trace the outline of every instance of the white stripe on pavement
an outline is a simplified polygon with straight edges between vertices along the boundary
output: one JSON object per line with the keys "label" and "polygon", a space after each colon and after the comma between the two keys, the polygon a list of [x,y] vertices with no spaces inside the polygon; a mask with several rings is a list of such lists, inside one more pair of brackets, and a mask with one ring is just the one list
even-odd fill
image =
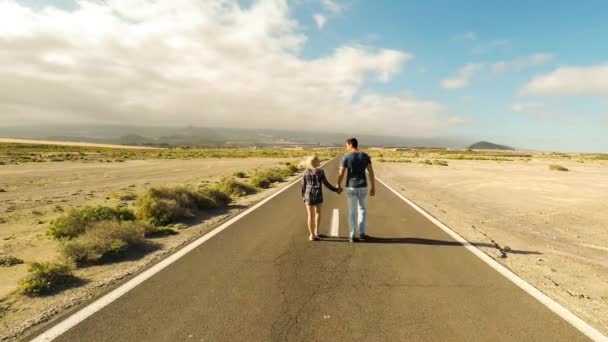
{"label": "white stripe on pavement", "polygon": [[333,209],[331,225],[330,236],[333,237],[338,237],[339,235],[339,209]]}

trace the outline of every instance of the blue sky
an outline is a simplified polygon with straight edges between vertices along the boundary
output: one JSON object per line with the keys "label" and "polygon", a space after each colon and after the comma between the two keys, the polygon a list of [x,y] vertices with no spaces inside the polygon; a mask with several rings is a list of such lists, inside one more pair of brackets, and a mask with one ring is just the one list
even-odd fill
{"label": "blue sky", "polygon": [[[135,33],[138,28],[115,24],[129,15],[151,24],[160,22],[161,14],[172,6],[190,6],[202,23],[209,18],[224,17],[214,28],[215,37],[191,36],[191,41],[201,45],[198,50],[186,51],[191,56],[204,55],[211,50],[221,51],[227,42],[234,42],[235,33],[247,38],[242,44],[256,43],[247,48],[248,59],[235,60],[243,63],[242,75],[258,69],[261,74],[246,74],[249,84],[232,84],[235,74],[217,75],[217,70],[231,69],[235,62],[214,70],[200,70],[201,60],[192,65],[221,92],[213,94],[214,116],[200,116],[182,108],[184,118],[194,124],[237,125],[248,120],[234,113],[259,107],[260,124],[271,125],[277,120],[269,112],[285,110],[283,105],[306,107],[306,113],[318,110],[304,96],[319,96],[319,120],[330,117],[329,127],[341,127],[351,111],[358,120],[370,120],[369,128],[378,133],[410,135],[429,132],[421,135],[460,137],[471,141],[486,140],[528,149],[608,152],[608,44],[608,2],[596,0],[578,1],[438,1],[293,0],[225,1],[224,7],[201,6],[198,0],[169,2],[153,14],[143,11],[133,0],[92,2],[113,9],[106,12],[100,7],[78,12],[80,6],[69,0],[21,0],[17,6],[30,8],[40,19],[29,24],[28,30],[36,33],[38,25],[67,39],[66,29],[52,19],[59,14],[43,11],[50,6],[61,10],[81,26],[82,18],[93,13],[119,20],[103,35],[96,32],[80,37],[89,44],[93,35],[98,41],[121,40],[120,29]],[[75,79],[87,72],[74,67],[87,64],[79,51],[59,54],[55,48],[51,60],[62,65]],[[282,115],[291,126],[296,125],[304,110]],[[292,71],[297,82],[273,89],[269,84],[276,80],[287,82]],[[215,100],[239,89],[238,95],[226,103]],[[231,108],[243,91],[252,91],[238,107]],[[185,33],[178,27],[165,32],[170,39]],[[283,70],[263,69],[271,57]],[[110,121],[113,117],[99,112],[93,121]],[[160,122],[160,114],[151,111],[146,120]],[[65,106],[56,108],[55,117],[67,116]],[[118,118],[127,106],[109,108]],[[215,46],[208,42],[216,37],[227,39]],[[310,95],[298,95],[297,89],[310,89]],[[168,97],[163,103],[186,102]],[[132,94],[124,103],[137,104]],[[183,70],[171,70],[170,75],[183,74]],[[216,67],[220,62],[210,60],[209,65]],[[141,67],[141,57],[132,62]],[[346,71],[332,72],[343,67]]]}
{"label": "blue sky", "polygon": [[[520,88],[535,76],[548,73],[561,66],[590,66],[608,63],[608,37],[608,1],[439,1],[370,1],[355,0],[344,3],[344,12],[330,18],[322,30],[309,29],[309,40],[303,53],[308,57],[316,57],[326,53],[339,44],[350,41],[373,46],[408,51],[414,55],[412,62],[389,84],[374,87],[383,92],[394,93],[406,89],[419,97],[437,100],[448,105],[452,112],[469,118],[471,122],[452,129],[450,134],[477,137],[525,148],[608,151],[608,92],[602,96],[581,94],[576,96],[523,96],[519,94]],[[439,83],[467,63],[507,61],[536,53],[550,53],[554,58],[545,64],[496,76],[482,75],[463,89],[442,89]],[[524,103],[532,101],[543,102],[548,109],[557,112],[552,115],[536,115],[532,113],[515,113],[511,108],[514,103]],[[316,27],[312,15],[323,8],[319,5],[299,8],[295,16],[309,28]]]}

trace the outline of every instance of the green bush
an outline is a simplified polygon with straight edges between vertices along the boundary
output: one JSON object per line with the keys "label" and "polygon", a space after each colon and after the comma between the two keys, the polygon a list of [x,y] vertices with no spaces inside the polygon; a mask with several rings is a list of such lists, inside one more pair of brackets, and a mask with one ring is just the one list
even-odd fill
{"label": "green bush", "polygon": [[89,226],[97,222],[108,220],[133,221],[136,218],[134,213],[130,209],[124,208],[116,208],[101,206],[92,207],[88,206],[81,209],[72,209],[66,214],[52,221],[49,228],[49,234],[56,238],[73,238],[85,232]]}
{"label": "green bush", "polygon": [[256,193],[257,191],[254,187],[248,184],[243,183],[233,179],[226,179],[217,185],[217,190],[228,195],[236,197],[241,197]]}
{"label": "green bush", "polygon": [[241,171],[237,171],[233,173],[233,176],[237,178],[246,178],[247,176],[245,172]]}
{"label": "green bush", "polygon": [[272,183],[268,178],[258,175],[256,175],[250,179],[250,183],[254,186],[259,188],[266,189],[270,187]]}
{"label": "green bush", "polygon": [[272,183],[280,182],[284,181],[284,177],[288,176],[284,170],[286,169],[280,169],[274,168],[272,169],[267,169],[259,171],[256,175],[265,178]]}
{"label": "green bush", "polygon": [[195,211],[215,208],[224,207],[230,203],[231,199],[229,195],[218,189],[203,188],[202,190],[196,191],[183,187],[161,187],[148,189],[139,199],[137,203],[137,217],[156,226],[164,226],[182,219],[194,217]]}
{"label": "green bush", "polygon": [[300,170],[300,168],[298,166],[290,164],[289,163],[286,167],[287,170],[293,175],[299,172]]}
{"label": "green bush", "polygon": [[444,166],[448,166],[448,163],[446,161],[442,160],[434,160],[433,163],[435,165]]}
{"label": "green bush", "polygon": [[82,235],[70,240],[66,240],[62,242],[61,251],[62,255],[68,259],[79,264],[93,263],[105,257],[112,256],[117,256],[134,246],[140,246],[145,244],[145,235],[157,232],[154,227],[138,221],[124,221],[113,220],[98,222],[90,226]]}
{"label": "green bush", "polygon": [[20,264],[24,263],[22,262],[24,261],[20,259],[13,256],[0,256],[0,266],[3,267],[8,267]]}
{"label": "green bush", "polygon": [[228,206],[232,201],[231,196],[225,192],[224,192],[215,188],[204,187],[198,192],[203,196],[211,199],[212,201],[208,207],[202,206],[198,208],[205,209],[220,208]]}
{"label": "green bush", "polygon": [[29,275],[21,281],[20,286],[22,292],[28,295],[39,295],[51,293],[59,289],[63,286],[70,284],[76,280],[72,273],[71,267],[65,264],[44,262],[42,263],[35,262],[30,264],[28,269]]}
{"label": "green bush", "polygon": [[429,160],[423,160],[425,161],[420,161],[421,164],[429,165],[433,165],[433,163]]}
{"label": "green bush", "polygon": [[559,171],[569,171],[569,169],[560,165],[550,165],[549,168],[550,170]]}

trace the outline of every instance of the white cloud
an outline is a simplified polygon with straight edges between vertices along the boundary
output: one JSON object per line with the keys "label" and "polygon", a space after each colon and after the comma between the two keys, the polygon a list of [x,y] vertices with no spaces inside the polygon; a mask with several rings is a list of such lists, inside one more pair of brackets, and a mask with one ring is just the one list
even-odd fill
{"label": "white cloud", "polygon": [[569,96],[570,95],[597,95],[604,96],[608,95],[608,63],[602,65],[598,65],[582,67],[561,67],[548,74],[535,77],[521,88],[521,93],[527,95]]}
{"label": "white cloud", "polygon": [[159,1],[132,0],[80,1],[79,8],[71,12],[54,8],[35,10],[13,1],[0,0],[0,103],[0,125],[57,123],[62,122],[93,122],[153,125],[158,124],[320,130],[338,130],[363,133],[378,132],[401,135],[432,135],[447,127],[450,118],[441,104],[412,97],[378,95],[365,89],[370,82],[390,82],[412,57],[409,53],[395,50],[348,46],[337,47],[333,53],[312,60],[299,57],[307,38],[297,22],[290,17],[286,0],[259,0],[245,9],[235,0],[191,0]]}
{"label": "white cloud", "polygon": [[335,1],[331,0],[321,0],[324,9],[329,12],[333,14],[339,14],[343,12],[345,8],[345,6]]}
{"label": "white cloud", "polygon": [[549,53],[538,53],[523,57],[517,58],[511,61],[504,61],[496,62],[491,64],[491,68],[492,72],[499,74],[509,71],[517,71],[529,68],[543,65],[553,60],[553,55]]}
{"label": "white cloud", "polygon": [[491,52],[495,50],[508,50],[512,43],[508,40],[502,39],[500,40],[495,40],[485,43],[480,43],[474,46],[471,51],[472,54],[486,54]]}
{"label": "white cloud", "polygon": [[316,23],[318,28],[321,29],[324,27],[327,21],[327,18],[322,14],[317,13],[313,15],[313,17]]}
{"label": "white cloud", "polygon": [[459,35],[454,36],[453,39],[454,40],[462,40],[473,41],[477,40],[477,36],[475,32],[470,31]]}
{"label": "white cloud", "polygon": [[466,65],[460,69],[456,76],[441,81],[441,87],[448,89],[458,89],[467,87],[473,77],[484,69],[484,64],[471,63]]}
{"label": "white cloud", "polygon": [[520,71],[529,68],[539,66],[545,64],[553,59],[553,55],[548,53],[538,53],[523,57],[516,58],[510,61],[502,61],[490,63],[486,62],[470,63],[461,68],[456,75],[450,78],[442,80],[440,83],[443,88],[450,89],[458,89],[467,87],[471,82],[473,78],[485,71],[489,71],[495,74],[502,74],[511,71]]}
{"label": "white cloud", "polygon": [[537,112],[541,111],[545,111],[545,106],[543,103],[535,102],[528,102],[524,103],[517,103],[513,104],[511,108],[513,112],[522,113]]}

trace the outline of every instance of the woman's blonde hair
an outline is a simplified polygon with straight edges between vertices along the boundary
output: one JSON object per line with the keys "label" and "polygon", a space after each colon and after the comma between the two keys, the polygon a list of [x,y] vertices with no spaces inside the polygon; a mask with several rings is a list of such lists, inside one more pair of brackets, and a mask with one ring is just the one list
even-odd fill
{"label": "woman's blonde hair", "polygon": [[315,169],[316,167],[314,165],[315,160],[319,161],[318,157],[315,155],[311,156],[310,156],[303,162],[303,166],[307,169]]}

